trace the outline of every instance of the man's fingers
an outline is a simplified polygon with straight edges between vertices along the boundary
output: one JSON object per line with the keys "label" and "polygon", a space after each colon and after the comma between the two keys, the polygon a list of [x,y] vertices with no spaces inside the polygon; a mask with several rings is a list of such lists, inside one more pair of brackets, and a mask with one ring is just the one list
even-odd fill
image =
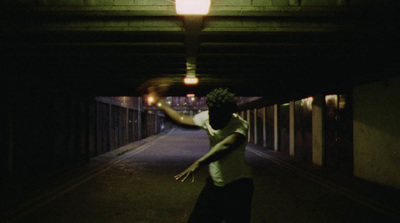
{"label": "man's fingers", "polygon": [[175,180],[177,180],[183,176],[180,174],[175,176],[174,175]]}
{"label": "man's fingers", "polygon": [[190,176],[190,172],[187,172],[185,176],[181,181],[182,182],[183,182]]}
{"label": "man's fingers", "polygon": [[178,180],[182,178],[181,182],[183,182],[192,175],[192,179],[191,181],[193,184],[194,180],[194,174],[198,168],[198,166],[197,165],[193,165],[181,173],[175,176],[175,180]]}
{"label": "man's fingers", "polygon": [[179,174],[174,177],[176,179],[174,180],[179,180],[181,178],[186,174],[187,174],[186,170],[185,172]]}
{"label": "man's fingers", "polygon": [[181,182],[183,182],[187,180],[187,177],[188,179],[191,174],[192,176],[192,182],[194,182],[194,172],[190,171],[186,171],[183,173],[179,174],[175,176],[174,175],[175,180],[178,180],[182,178]]}

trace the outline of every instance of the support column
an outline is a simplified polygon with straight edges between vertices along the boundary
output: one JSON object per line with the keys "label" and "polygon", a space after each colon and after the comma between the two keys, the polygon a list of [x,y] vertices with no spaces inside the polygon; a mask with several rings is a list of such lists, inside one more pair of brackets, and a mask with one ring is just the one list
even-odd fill
{"label": "support column", "polygon": [[290,101],[289,110],[289,154],[290,156],[294,156],[295,154],[295,103],[294,101]]}
{"label": "support column", "polygon": [[315,95],[314,98],[312,106],[312,155],[313,163],[321,166],[323,165],[323,161],[325,146],[325,134],[324,130],[325,114],[325,99],[324,95]]}
{"label": "support column", "polygon": [[248,132],[248,142],[251,142],[251,127],[252,129],[251,117],[250,110],[246,110],[246,119],[249,125]]}
{"label": "support column", "polygon": [[337,0],[337,5],[340,6],[348,6],[348,0]]}
{"label": "support column", "polygon": [[142,125],[141,127],[142,123],[141,115],[142,109],[142,104],[141,102],[142,98],[140,97],[137,98],[138,102],[138,109],[137,107],[138,112],[137,123],[138,126],[137,130],[138,128],[137,132],[138,130],[137,137],[138,135],[138,140],[142,139],[142,131],[141,133]]}
{"label": "support column", "polygon": [[126,109],[125,120],[125,140],[124,145],[128,144],[129,142],[129,109],[127,105]]}
{"label": "support column", "polygon": [[196,73],[196,67],[198,50],[200,45],[200,33],[203,27],[203,18],[202,16],[194,15],[190,15],[192,16],[186,15],[188,16],[184,16],[184,22],[185,36],[186,56],[186,60],[187,70],[186,74],[193,75],[197,74]]}
{"label": "support column", "polygon": [[274,150],[277,151],[279,150],[279,125],[278,120],[279,116],[278,111],[279,111],[278,106],[276,103],[274,106]]}
{"label": "support column", "polygon": [[289,6],[299,6],[300,5],[300,1],[298,0],[289,0]]}
{"label": "support column", "polygon": [[253,128],[254,136],[253,135],[254,144],[257,144],[258,140],[258,136],[257,125],[257,108],[256,108],[252,111],[254,112],[253,116],[254,114],[253,118],[254,116],[254,124]]}
{"label": "support column", "polygon": [[8,116],[9,120],[8,132],[8,162],[7,169],[8,177],[13,177],[14,173],[14,140],[15,142],[14,135],[14,117],[10,111]]}
{"label": "support column", "polygon": [[112,128],[112,120],[113,122],[112,117],[113,119],[112,114],[112,106],[109,102],[108,105],[108,109],[109,113],[108,115],[108,119],[109,123],[108,121],[109,135],[108,133],[109,142],[108,146],[107,151],[111,151],[113,148],[112,149],[114,134],[114,130]]}
{"label": "support column", "polygon": [[[95,104],[96,115],[95,128],[95,149],[94,156],[96,156],[100,153],[101,149],[99,141],[101,138],[101,133],[100,129],[102,129],[100,122],[100,112],[99,103],[96,99]],[[103,145],[102,142],[101,145]]]}
{"label": "support column", "polygon": [[263,107],[262,117],[263,121],[262,119],[263,127],[262,129],[263,133],[263,147],[267,147],[267,107]]}
{"label": "support column", "polygon": [[154,134],[158,134],[158,112],[157,111],[153,112],[155,113],[154,116]]}

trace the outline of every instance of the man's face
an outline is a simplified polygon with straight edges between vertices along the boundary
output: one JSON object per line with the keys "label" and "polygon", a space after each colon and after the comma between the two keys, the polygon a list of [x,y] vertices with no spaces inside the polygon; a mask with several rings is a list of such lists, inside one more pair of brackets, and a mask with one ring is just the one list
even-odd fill
{"label": "man's face", "polygon": [[219,109],[210,109],[209,112],[209,121],[212,128],[218,130],[218,129],[222,129],[228,124],[232,117],[232,113],[225,111],[227,110]]}

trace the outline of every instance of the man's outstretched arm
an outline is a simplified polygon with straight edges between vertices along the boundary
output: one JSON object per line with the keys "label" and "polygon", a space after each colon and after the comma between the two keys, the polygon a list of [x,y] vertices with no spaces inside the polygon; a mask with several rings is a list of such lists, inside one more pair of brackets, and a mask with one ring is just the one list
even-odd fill
{"label": "man's outstretched arm", "polygon": [[[193,117],[185,115],[180,114],[170,107],[168,103],[163,99],[161,97],[163,94],[159,92],[160,88],[159,86],[148,86],[147,89],[148,94],[145,96],[151,97],[155,102],[156,100],[156,105],[168,115],[175,123],[188,126],[197,126],[194,121]],[[161,80],[163,82],[169,82],[166,80]],[[161,88],[161,89],[165,91],[165,88]],[[160,80],[156,80],[159,82],[160,82]],[[157,84],[160,85],[160,83]]]}
{"label": "man's outstretched arm", "polygon": [[233,133],[217,144],[207,153],[191,165],[191,166],[181,173],[175,176],[176,181],[177,180],[181,179],[181,182],[184,182],[188,177],[192,176],[192,183],[194,180],[194,174],[198,169],[200,166],[208,164],[215,161],[219,160],[228,154],[228,153],[237,148],[241,145],[247,141],[246,137],[243,135],[239,133]]}
{"label": "man's outstretched arm", "polygon": [[193,118],[193,117],[185,115],[180,114],[170,107],[167,102],[163,99],[159,100],[158,99],[157,106],[161,109],[175,122],[182,125],[191,126],[197,126],[194,121]]}
{"label": "man's outstretched arm", "polygon": [[247,141],[246,137],[243,135],[239,133],[232,133],[232,134],[228,136],[223,140],[210,149],[210,151],[200,158],[198,161],[201,165],[206,165],[212,162],[219,160],[225,156],[233,150],[237,148],[241,145]]}

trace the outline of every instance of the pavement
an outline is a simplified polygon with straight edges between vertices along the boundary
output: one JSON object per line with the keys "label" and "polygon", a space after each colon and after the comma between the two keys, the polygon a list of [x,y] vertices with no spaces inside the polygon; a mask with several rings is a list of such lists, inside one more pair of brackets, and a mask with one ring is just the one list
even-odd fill
{"label": "pavement", "polygon": [[[193,183],[175,181],[173,177],[185,169],[208,150],[208,138],[204,131],[175,128],[168,132],[133,143],[99,156],[88,162],[66,170],[36,185],[29,195],[24,195],[2,212],[0,222],[59,223],[101,222],[166,223],[175,223],[186,222],[208,175],[208,170],[204,167],[197,172]],[[255,189],[252,206],[252,223],[352,223],[356,222],[371,223],[381,222],[386,223],[400,222],[400,191],[392,188],[372,183],[317,166],[255,145],[248,145],[246,152],[246,158],[254,173]]]}

